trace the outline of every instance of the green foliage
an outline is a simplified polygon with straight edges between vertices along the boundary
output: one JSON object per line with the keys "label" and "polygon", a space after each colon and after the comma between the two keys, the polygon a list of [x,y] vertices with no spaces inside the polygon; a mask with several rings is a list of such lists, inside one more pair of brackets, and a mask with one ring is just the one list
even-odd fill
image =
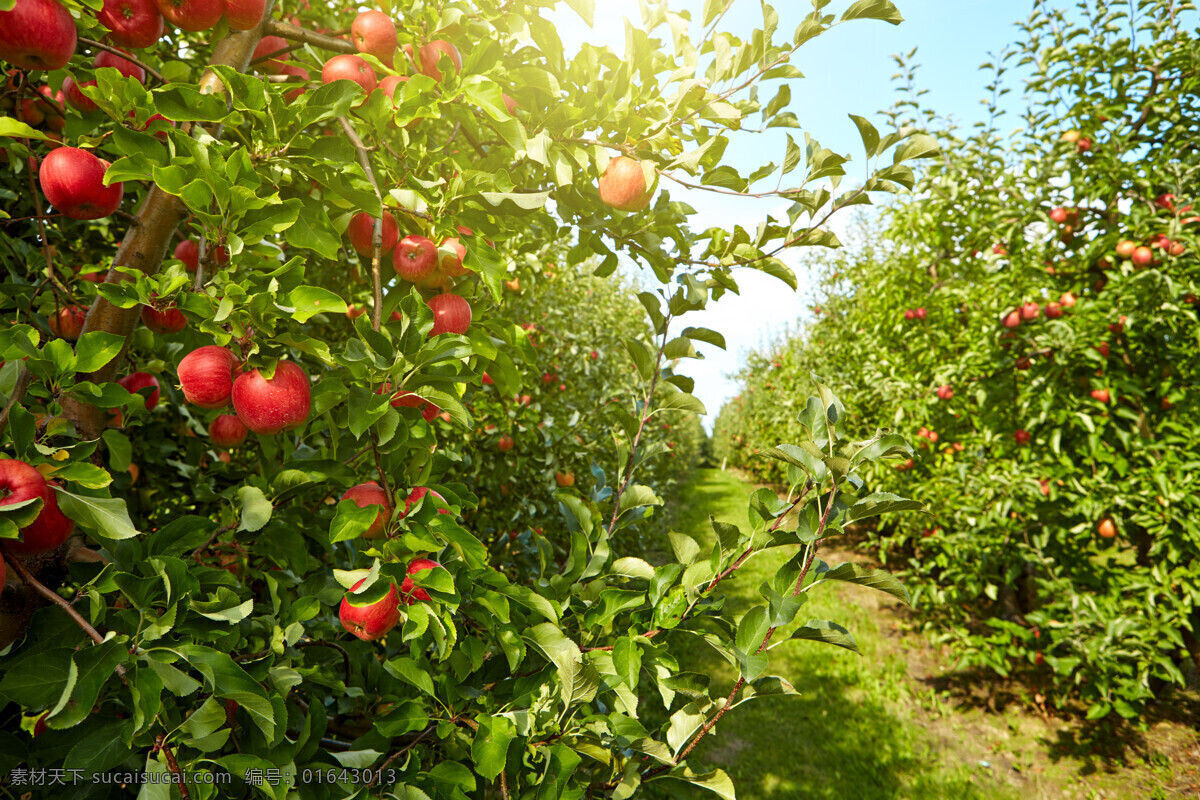
{"label": "green foliage", "polygon": [[[189,797],[350,796],[372,783],[405,798],[633,796],[645,783],[676,784],[733,797],[727,775],[692,771],[685,756],[725,707],[679,669],[672,643],[699,635],[743,669],[747,697],[781,692],[791,684],[766,675],[770,631],[794,618],[811,588],[833,576],[896,592],[889,579],[822,568],[815,551],[867,502],[857,470],[907,444],[843,439],[841,404],[822,386],[809,411],[792,506],[770,495],[752,497],[746,531],[726,529],[714,551],[673,534],[675,557],[657,565],[621,549],[650,537],[645,520],[671,496],[705,447],[692,382],[674,367],[702,342],[722,346],[721,332],[686,326],[686,316],[737,287],[733,269],[756,268],[796,284],[776,255],[785,247],[836,242],[824,226],[836,206],[897,189],[898,179],[868,175],[868,184],[836,197],[846,159],[808,139],[802,155],[792,140],[774,194],[790,203],[785,220],[766,219],[755,229],[693,229],[691,207],[670,196],[673,184],[745,192],[776,175],[773,163],[744,176],[723,159],[727,144],[762,127],[799,127],[789,107],[792,53],[838,20],[815,12],[792,40],[778,37],[778,14],[762,4],[763,25],[743,41],[714,22],[704,33],[660,4],[646,7],[623,56],[590,45],[568,60],[543,2],[404,7],[399,42],[418,48],[434,36],[457,43],[465,63],[439,80],[417,73],[398,50],[394,99],[344,81],[299,86],[209,58],[244,64],[262,31],[175,33],[136,55],[156,72],[145,84],[77,57],[49,76],[16,71],[0,97],[4,153],[0,370],[0,448],[63,485],[53,493],[76,532],[60,549],[18,564],[65,602],[47,604],[28,581],[6,589],[0,675],[0,767],[232,773],[233,785],[190,784]],[[273,380],[286,360],[311,382],[311,410],[299,424],[225,448],[213,441],[220,410],[187,403],[176,375],[182,357],[211,344],[230,349],[247,373]],[[14,121],[43,78],[54,91],[69,73],[98,110],[66,110],[63,137],[111,161],[107,180],[124,182],[126,212],[84,223],[47,209],[30,166],[47,153],[45,136]],[[395,277],[374,233],[371,256],[355,255],[342,236],[356,213],[394,215],[400,234],[462,240],[464,273],[420,288]],[[747,551],[799,542],[805,547],[763,590],[763,606],[735,620],[714,590]],[[650,208],[630,215],[603,205],[594,186],[615,153],[638,157],[658,185]],[[468,299],[473,317],[465,332],[435,334],[430,301],[439,289]],[[313,30],[347,28],[350,11],[288,4],[274,12]],[[309,36],[289,56],[313,75],[344,40]],[[45,508],[40,499],[2,512],[0,536],[10,538]],[[187,323],[166,334],[137,323],[143,311],[174,308]],[[375,637],[338,618],[374,609],[396,626]],[[622,255],[649,269],[651,288],[612,279]],[[810,638],[845,646],[853,640],[832,622],[809,622]],[[896,21],[890,2],[856,3],[847,16]],[[880,138],[897,163],[915,155],[904,130]],[[117,377],[136,371],[156,376],[159,392],[125,389]],[[371,480],[388,509],[341,497]],[[104,37],[91,11],[75,7],[82,36]],[[198,271],[175,255],[177,237],[197,244]],[[77,784],[45,796],[103,796],[106,787]],[[274,397],[258,409],[274,415],[289,404]],[[72,308],[88,314],[76,341]],[[589,20],[592,2],[569,3]],[[438,562],[407,574],[417,557]]]}
{"label": "green foliage", "polygon": [[[716,454],[770,479],[783,479],[783,468],[752,455],[801,429],[792,420],[807,373],[816,370],[857,408],[868,408],[921,438],[920,454],[877,476],[883,489],[914,495],[937,514],[930,522],[907,517],[861,525],[887,561],[906,571],[925,622],[955,645],[961,664],[1027,680],[1061,706],[1083,700],[1087,717],[1134,716],[1200,666],[1200,601],[1194,574],[1200,559],[1192,437],[1198,423],[1196,355],[1200,272],[1194,137],[1198,123],[1189,105],[1197,90],[1195,41],[1169,3],[1141,2],[1133,20],[1127,3],[1092,2],[1080,17],[1039,7],[1024,27],[1027,39],[995,65],[994,96],[1008,91],[1001,76],[1014,63],[1028,69],[1025,123],[1014,137],[1000,136],[1001,118],[969,135],[939,127],[943,158],[926,171],[916,189],[922,198],[899,201],[879,222],[864,225],[859,244],[827,260],[814,322],[773,349],[749,357],[741,394],[721,413],[713,440]],[[1003,319],[1029,301],[1039,304],[1038,316],[1009,329]],[[1136,263],[1119,244],[1146,246],[1152,263]]]}

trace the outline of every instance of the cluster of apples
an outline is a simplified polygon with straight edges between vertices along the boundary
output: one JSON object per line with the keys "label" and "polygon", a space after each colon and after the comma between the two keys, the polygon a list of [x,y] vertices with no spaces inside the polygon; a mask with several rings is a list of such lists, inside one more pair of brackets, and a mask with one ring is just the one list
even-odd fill
{"label": "cluster of apples", "polygon": [[915,309],[906,309],[903,314],[905,321],[924,320],[927,318],[927,311],[923,306]]}
{"label": "cluster of apples", "polygon": [[[57,482],[47,480],[39,470],[26,462],[15,459],[0,459],[0,508],[40,499],[43,505],[34,520],[20,529],[20,538],[3,540],[4,547],[13,555],[24,556],[53,550],[63,544],[74,530],[74,522],[59,509],[56,490]],[[0,558],[0,589],[3,589],[4,577],[3,558]]]}
{"label": "cluster of apples", "polygon": [[[1017,308],[1002,315],[1002,323],[1005,328],[1011,330],[1017,328],[1023,323],[1035,321],[1041,314],[1043,310],[1036,301],[1027,301]],[[1078,300],[1072,292],[1064,292],[1057,301],[1052,301],[1046,305],[1044,312],[1047,319],[1058,319],[1064,316],[1066,309],[1073,307]]]}
{"label": "cluster of apples", "polygon": [[235,415],[214,423],[218,432],[214,442],[223,446],[234,446],[244,440],[247,430],[262,435],[271,435],[299,427],[307,420],[311,407],[311,383],[304,370],[292,361],[280,360],[271,378],[264,377],[259,369],[244,371],[238,358],[225,348],[209,344],[192,351],[179,362],[177,369],[181,389],[187,401],[204,409],[222,409],[232,403]]}

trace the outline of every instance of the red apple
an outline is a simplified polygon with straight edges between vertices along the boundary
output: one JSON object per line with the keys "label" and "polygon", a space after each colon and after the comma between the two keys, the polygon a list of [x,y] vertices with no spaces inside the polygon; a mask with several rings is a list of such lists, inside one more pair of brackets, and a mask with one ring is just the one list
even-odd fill
{"label": "red apple", "polygon": [[1004,328],[1013,329],[1019,326],[1021,322],[1021,317],[1018,311],[1014,310],[1005,315],[1003,319]]}
{"label": "red apple", "polygon": [[494,385],[494,381],[489,374],[485,371],[482,376],[481,380],[483,385]]}
{"label": "red apple", "polygon": [[1138,246],[1134,251],[1131,257],[1133,264],[1138,267],[1144,267],[1150,265],[1154,259],[1152,250],[1148,247],[1142,246]]}
{"label": "red apple", "polygon": [[[411,508],[429,494],[445,502],[444,497],[437,492],[429,490],[427,487],[415,487],[409,494],[405,501],[405,507],[399,518],[406,517]],[[438,514],[451,514],[452,512],[448,509],[438,509]]]}
{"label": "red apple", "polygon": [[903,314],[905,321],[911,321],[916,318],[916,314],[914,310],[910,309],[906,309]]}
{"label": "red apple", "polygon": [[377,86],[377,79],[373,68],[359,56],[347,54],[331,57],[325,64],[322,70],[322,81],[325,85],[338,80],[349,80],[358,84],[369,95]]}
{"label": "red apple", "polygon": [[370,527],[361,535],[365,538],[379,538],[392,515],[391,504],[387,495],[377,482],[371,481],[351,487],[341,496],[341,500],[352,500],[358,507],[379,506],[380,510]]}
{"label": "red apple", "polygon": [[439,294],[427,301],[427,305],[433,311],[434,323],[429,335],[434,336],[445,333],[460,334],[465,334],[469,327],[472,319],[472,312],[468,301],[460,296],[452,294]]}
{"label": "red apple", "polygon": [[1038,303],[1030,301],[1021,306],[1019,314],[1022,321],[1030,321],[1035,319],[1039,316],[1040,310]]}
{"label": "red apple", "polygon": [[918,320],[925,320],[927,317],[927,311],[924,307],[920,307],[915,310],[915,315]]}
{"label": "red apple", "polygon": [[97,20],[109,30],[108,38],[119,46],[137,49],[150,47],[157,43],[163,34],[165,28],[164,21],[153,0],[104,0],[103,7],[97,15]]}
{"label": "red apple", "polygon": [[559,487],[566,488],[573,487],[575,483],[575,478],[574,474],[570,472],[564,473],[560,472],[556,472],[555,476],[556,482]]}
{"label": "red apple", "polygon": [[220,0],[154,0],[158,10],[166,20],[182,30],[195,32],[208,30],[217,24],[224,13],[224,3]]}
{"label": "red apple", "polygon": [[427,279],[434,271],[437,264],[437,249],[433,242],[424,236],[416,235],[409,235],[401,239],[393,252],[393,266],[396,273],[403,279],[414,283]]}
{"label": "red apple", "polygon": [[1048,303],[1045,309],[1046,316],[1050,319],[1056,319],[1061,318],[1064,314],[1062,306],[1059,302],[1053,302]]}
{"label": "red apple", "polygon": [[400,83],[407,82],[408,76],[387,76],[379,80],[378,89],[386,95],[389,99],[394,101],[394,94]]}
{"label": "red apple", "polygon": [[[400,598],[393,583],[383,598],[372,603],[364,605],[356,605],[353,601],[354,595],[348,594],[343,598],[339,611],[339,618],[345,630],[365,641],[372,641],[383,637],[397,625],[400,618],[399,606]],[[357,590],[366,579],[354,583],[351,591]]]}
{"label": "red apple", "polygon": [[1131,257],[1138,246],[1136,242],[1129,240],[1122,240],[1116,245],[1115,252],[1118,257],[1123,259],[1127,259]]}
{"label": "red apple", "polygon": [[599,192],[602,202],[619,210],[633,212],[643,210],[648,206],[653,194],[653,185],[648,187],[641,161],[622,156],[618,156],[610,161],[603,176],[599,179]]}
{"label": "red apple", "polygon": [[155,408],[160,398],[160,386],[156,377],[146,372],[134,372],[118,380],[118,384],[131,393],[140,393],[141,389],[152,388],[151,393],[143,395],[145,402],[145,408],[149,411]]}
{"label": "red apple", "polygon": [[1100,537],[1110,539],[1115,537],[1117,532],[1115,524],[1111,518],[1105,517],[1098,522],[1097,531]]}
{"label": "red apple", "polygon": [[950,385],[943,385],[938,387],[937,392],[938,399],[947,400],[953,399],[954,391]]}
{"label": "red apple", "polygon": [[[310,80],[309,71],[299,66],[285,64],[276,68],[275,72],[282,75],[288,75],[298,77],[301,79],[302,84],[307,84]],[[308,90],[305,85],[301,85],[287,92],[284,97],[287,102],[293,102]]]}
{"label": "red apple", "polygon": [[1027,431],[1023,429],[1019,429],[1014,432],[1014,438],[1018,445],[1027,445],[1032,439],[1032,435]]}
{"label": "red apple", "polygon": [[223,408],[229,403],[233,385],[233,377],[239,366],[239,361],[229,350],[215,345],[201,347],[191,352],[180,361],[177,370],[182,390],[187,401],[202,408],[215,409]]}
{"label": "red apple", "polygon": [[1097,389],[1091,391],[1091,397],[1103,404],[1107,404],[1110,399],[1110,393],[1108,389]]}
{"label": "red apple", "polygon": [[457,49],[447,41],[439,39],[429,42],[421,47],[417,53],[414,63],[417,71],[440,82],[443,76],[439,69],[439,65],[443,57],[448,59],[456,73],[462,69],[462,59]]}
{"label": "red apple", "polygon": [[466,247],[455,237],[444,239],[439,247],[439,271],[450,277],[457,277],[470,274],[472,270],[463,266],[463,260],[466,255]]}
{"label": "red apple", "polygon": [[75,22],[68,10],[54,0],[17,0],[11,10],[0,11],[0,59],[22,69],[51,71],[63,68],[75,53],[77,38]]}
{"label": "red apple", "polygon": [[265,0],[224,0],[224,14],[231,30],[245,31],[252,30],[262,21],[265,10]]}
{"label": "red apple", "polygon": [[1109,344],[1107,342],[1103,342],[1096,347],[1097,351],[1101,354],[1102,357],[1106,358],[1109,356],[1110,350]]}
{"label": "red apple", "polygon": [[378,10],[371,10],[360,13],[351,25],[351,39],[358,52],[373,55],[386,66],[391,66],[397,45],[397,32],[395,24],[389,16]]}
{"label": "red apple", "polygon": [[57,548],[69,537],[74,527],[74,522],[59,510],[54,483],[47,482],[39,471],[25,462],[13,459],[0,460],[0,506],[12,504],[39,497],[43,500],[43,507],[34,521],[22,529],[18,540],[5,540],[4,543],[13,554],[22,556],[43,552]]}
{"label": "red apple", "polygon": [[506,109],[511,116],[515,116],[519,105],[515,99],[508,95],[502,93],[502,101],[504,104]]}
{"label": "red apple", "polygon": [[423,418],[427,423],[431,423],[439,414],[440,408],[433,404],[427,401],[423,401],[421,412]]}
{"label": "red apple", "polygon": [[214,445],[224,448],[231,448],[241,445],[247,437],[248,429],[236,415],[228,414],[221,414],[209,426],[209,437]]}
{"label": "red apple", "polygon": [[187,239],[180,242],[175,248],[174,253],[174,257],[184,263],[186,271],[191,272],[197,272],[199,261],[199,245],[193,240]]}
{"label": "red apple", "polygon": [[1049,216],[1052,221],[1058,224],[1062,224],[1066,222],[1068,218],[1068,213],[1066,208],[1062,207],[1055,207],[1050,211]]}
{"label": "red apple", "polygon": [[172,334],[183,330],[187,325],[187,319],[173,302],[160,309],[150,306],[143,306],[141,317],[144,324],[152,331],[159,334]]}
{"label": "red apple", "polygon": [[[412,577],[406,577],[401,584],[400,590],[401,598],[406,605],[411,605],[419,601],[428,602],[432,599],[426,590],[416,585]],[[442,566],[438,562],[424,558],[413,559],[406,569],[407,576],[411,576]]]}
{"label": "red apple", "polygon": [[508,435],[502,435],[499,439],[497,445],[498,449],[502,452],[508,452],[512,450],[515,445],[514,439]]}
{"label": "red apple", "polygon": [[[357,253],[368,258],[373,257],[373,236],[375,219],[365,212],[358,212],[352,219],[347,232],[353,248]],[[392,214],[384,212],[382,219],[382,254],[391,253],[397,244],[398,236],[398,226]]]}
{"label": "red apple", "polygon": [[94,80],[87,81],[82,84],[77,84],[71,76],[66,76],[62,84],[64,97],[67,104],[82,113],[89,113],[98,110],[98,105],[82,92],[81,87],[88,86],[94,86],[98,83]]}
{"label": "red apple", "polygon": [[1077,142],[1077,149],[1080,153],[1090,151],[1092,147],[1092,143],[1090,139],[1086,137],[1080,137]]}
{"label": "red apple", "polygon": [[[252,63],[272,53],[276,53],[289,47],[289,41],[278,36],[264,36],[256,47],[251,58]],[[283,62],[290,59],[290,53],[282,53],[260,64],[259,68],[264,72],[272,74],[280,74],[284,66]]]}
{"label": "red apple", "polygon": [[60,308],[57,315],[51,315],[48,319],[48,323],[51,330],[55,335],[68,340],[76,340],[82,331],[86,318],[86,310],[79,306],[73,305]]}
{"label": "red apple", "polygon": [[135,78],[139,83],[144,83],[146,74],[145,69],[129,60],[119,55],[106,51],[98,52],[93,61],[94,68],[115,68],[122,76]]}
{"label": "red apple", "polygon": [[60,147],[53,150],[43,159],[38,175],[43,193],[48,201],[59,211],[69,218],[81,220],[92,220],[109,216],[119,207],[123,194],[123,184],[118,182],[109,187],[104,185],[104,176],[109,166],[109,162],[102,160],[89,151],[71,147]]}
{"label": "red apple", "polygon": [[1076,298],[1074,294],[1070,292],[1066,292],[1061,295],[1059,301],[1061,305],[1065,308],[1073,307],[1076,303]]}
{"label": "red apple", "polygon": [[244,372],[234,381],[231,396],[234,409],[240,419],[253,432],[264,435],[268,435],[299,427],[307,420],[311,407],[311,384],[303,369],[292,361],[279,361],[272,379],[264,378],[259,370]]}

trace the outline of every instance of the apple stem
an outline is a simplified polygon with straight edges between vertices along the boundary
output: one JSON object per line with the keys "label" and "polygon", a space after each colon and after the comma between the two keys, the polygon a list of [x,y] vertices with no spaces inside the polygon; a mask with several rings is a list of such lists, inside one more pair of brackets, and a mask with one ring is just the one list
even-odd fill
{"label": "apple stem", "polygon": [[159,83],[164,84],[168,83],[165,77],[156,70],[130,53],[120,49],[98,41],[83,37],[78,37],[78,42],[93,48],[105,51],[118,56],[141,68],[149,75],[155,78]]}

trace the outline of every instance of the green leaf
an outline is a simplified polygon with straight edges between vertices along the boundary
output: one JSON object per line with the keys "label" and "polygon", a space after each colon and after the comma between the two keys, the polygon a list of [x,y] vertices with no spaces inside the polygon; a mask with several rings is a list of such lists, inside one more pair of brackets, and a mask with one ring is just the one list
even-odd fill
{"label": "green leaf", "polygon": [[718,769],[708,773],[698,774],[692,771],[690,767],[684,766],[650,779],[655,781],[662,780],[670,780],[681,781],[716,794],[725,800],[736,800],[735,788],[733,782],[723,770]]}
{"label": "green leaf", "polygon": [[894,25],[899,25],[904,19],[894,4],[888,0],[859,0],[853,3],[842,16],[842,21],[865,18],[882,20]]}
{"label": "green leaf", "polygon": [[857,115],[850,114],[849,116],[858,129],[866,154],[868,158],[875,155],[880,139],[878,132],[871,122],[865,118]]}
{"label": "green leaf", "polygon": [[561,685],[560,694],[563,703],[568,707],[577,701],[582,701],[593,695],[599,684],[599,678],[593,667],[583,665],[581,651],[576,643],[570,639],[555,625],[547,622],[534,626],[526,631],[524,638],[556,666]]}
{"label": "green leaf", "polygon": [[582,18],[589,27],[593,26],[594,12],[594,0],[567,0],[567,4]]}
{"label": "green leaf", "polygon": [[924,505],[918,501],[902,498],[897,495],[888,493],[874,493],[858,500],[849,510],[847,517],[848,522],[896,511],[920,511],[924,509]]}
{"label": "green leaf", "polygon": [[57,703],[51,711],[48,720],[49,728],[60,729],[71,727],[81,722],[90,715],[102,688],[109,679],[115,677],[115,670],[127,655],[127,648],[118,638],[112,638],[100,644],[82,647],[73,657],[70,667],[66,686]]}
{"label": "green leaf", "polygon": [[898,164],[906,160],[929,157],[937,154],[940,150],[937,140],[927,134],[916,134],[897,149],[894,155],[894,163]]}
{"label": "green leaf", "polygon": [[794,445],[785,444],[765,449],[756,455],[762,458],[768,458],[781,461],[803,469],[818,484],[824,481],[827,475],[827,469],[824,463],[822,454],[814,448],[811,449]]}
{"label": "green leaf", "polygon": [[63,513],[85,528],[107,539],[118,540],[132,538],[141,534],[132,524],[125,501],[121,499],[89,497],[75,494],[58,487],[58,503]]}
{"label": "green leaf", "polygon": [[794,631],[789,639],[817,641],[829,643],[859,653],[857,645],[853,637],[846,628],[833,622],[822,620],[811,619],[803,626]]}
{"label": "green leaf", "polygon": [[179,644],[174,647],[203,676],[216,697],[237,701],[242,710],[246,712],[268,741],[274,740],[276,726],[274,709],[263,687],[255,680],[227,654],[210,648],[192,644]]}
{"label": "green leaf", "polygon": [[393,676],[409,684],[430,696],[435,696],[434,686],[430,674],[425,670],[418,666],[412,658],[406,657],[398,657],[384,662],[384,669]]}
{"label": "green leaf", "polygon": [[760,259],[754,261],[748,265],[760,270],[767,274],[779,279],[789,286],[791,289],[796,290],[798,285],[794,271],[778,258],[772,257]]}
{"label": "green leaf", "polygon": [[735,652],[738,658],[741,674],[747,681],[756,679],[766,668],[768,661],[767,653],[759,653],[770,626],[767,608],[762,606],[755,606],[739,621],[735,642]]}
{"label": "green leaf", "polygon": [[869,568],[853,562],[846,562],[826,571],[819,571],[816,576],[816,580],[837,580],[873,588],[891,595],[907,604],[911,604],[911,599],[908,592],[900,582],[891,574],[879,569]]}
{"label": "green leaf", "polygon": [[273,511],[273,506],[262,491],[256,487],[247,485],[239,488],[238,495],[241,506],[241,518],[238,530],[243,530],[252,532],[261,530],[270,519]]}
{"label": "green leaf", "polygon": [[78,372],[87,373],[95,372],[107,364],[120,353],[125,344],[125,337],[101,331],[94,331],[82,335],[76,345],[76,363],[75,367]]}
{"label": "green leaf", "polygon": [[358,538],[369,529],[382,511],[379,506],[371,505],[361,507],[353,500],[348,499],[338,502],[335,515],[330,527],[330,541],[334,543]]}
{"label": "green leaf", "polygon": [[475,770],[487,781],[494,781],[505,768],[507,751],[510,744],[516,737],[516,727],[512,720],[503,716],[492,716],[481,714],[475,718],[478,725],[472,744],[472,755]]}
{"label": "green leaf", "polygon": [[298,322],[302,323],[306,322],[313,316],[319,313],[344,314],[347,310],[347,306],[344,300],[333,292],[323,288],[311,286],[299,286],[291,291],[284,300],[282,297],[277,306],[282,310],[288,313]]}
{"label": "green leaf", "polygon": [[642,380],[649,380],[653,373],[655,361],[654,355],[646,344],[640,340],[632,337],[625,337],[622,342],[634,363]]}
{"label": "green leaf", "polygon": [[0,116],[0,137],[18,139],[48,140],[48,137],[43,133],[33,128],[26,124],[8,116]]}
{"label": "green leaf", "polygon": [[723,350],[726,349],[726,342],[724,337],[721,333],[706,328],[696,327],[687,327],[682,333],[683,337],[694,339],[710,344]]}

